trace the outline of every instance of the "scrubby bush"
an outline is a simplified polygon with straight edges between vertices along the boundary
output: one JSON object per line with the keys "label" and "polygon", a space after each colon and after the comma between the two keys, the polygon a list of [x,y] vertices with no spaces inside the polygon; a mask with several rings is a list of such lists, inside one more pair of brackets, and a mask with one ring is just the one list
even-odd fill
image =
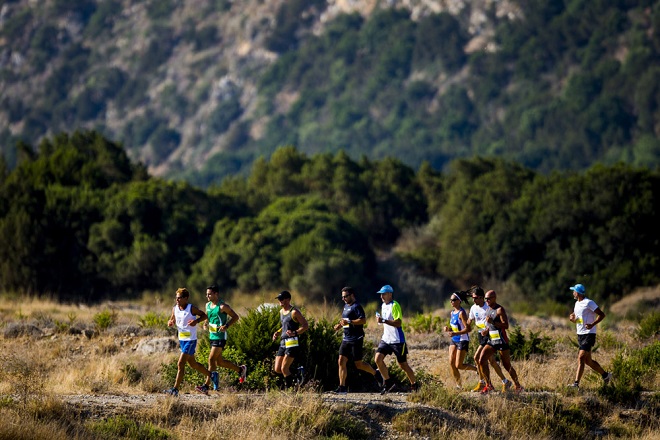
{"label": "scrubby bush", "polygon": [[441,332],[444,326],[448,324],[448,320],[437,316],[427,315],[422,314],[418,314],[408,321],[407,326],[412,332],[421,333],[426,333]]}
{"label": "scrubby bush", "polygon": [[96,328],[99,332],[104,331],[115,324],[117,320],[118,316],[117,312],[113,310],[108,310],[106,309],[94,315],[93,320]]}
{"label": "scrubby bush", "polygon": [[555,342],[550,338],[546,336],[540,336],[538,332],[529,331],[526,337],[522,332],[521,327],[516,325],[511,332],[509,344],[511,348],[511,357],[515,360],[521,360],[528,359],[532,355],[544,355],[549,353],[554,346]]}
{"label": "scrubby bush", "polygon": [[612,385],[605,385],[599,389],[599,394],[604,397],[613,402],[626,403],[635,403],[638,399],[641,391],[644,389],[643,384],[651,383],[655,383],[655,377],[658,373],[658,369],[660,366],[660,341],[655,341],[654,343],[641,349],[628,351],[626,350],[620,351],[616,356],[613,362],[611,371],[614,377]]}
{"label": "scrubby bush", "polygon": [[147,312],[146,314],[138,318],[138,325],[143,328],[163,329],[167,329],[168,327],[167,325],[168,319],[165,315],[152,312]]}
{"label": "scrubby bush", "polygon": [[642,339],[646,339],[657,336],[660,332],[660,312],[653,312],[643,317],[639,323],[639,328],[636,333],[638,337]]}

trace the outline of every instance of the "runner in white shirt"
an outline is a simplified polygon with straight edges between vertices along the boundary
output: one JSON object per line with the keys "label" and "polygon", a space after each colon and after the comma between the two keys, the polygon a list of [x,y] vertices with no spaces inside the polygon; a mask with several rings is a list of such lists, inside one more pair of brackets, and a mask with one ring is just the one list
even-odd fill
{"label": "runner in white shirt", "polygon": [[383,379],[383,385],[381,390],[381,394],[391,391],[395,388],[395,384],[391,379],[386,365],[384,360],[387,355],[394,354],[400,367],[406,374],[410,382],[413,392],[418,389],[414,372],[407,362],[408,349],[406,343],[404,333],[401,327],[402,323],[402,312],[399,303],[393,300],[393,288],[389,285],[384,285],[377,293],[381,294],[382,305],[380,314],[377,313],[377,318],[378,324],[383,324],[383,335],[376,352],[375,357],[375,362]]}
{"label": "runner in white shirt", "polygon": [[[207,378],[210,378],[211,374],[208,369],[195,360],[195,353],[197,342],[197,324],[207,319],[206,313],[189,303],[189,291],[185,288],[179,288],[176,292],[176,304],[173,306],[171,315],[167,325],[170,327],[176,326],[178,331],[178,336],[181,352],[177,365],[177,373],[174,387],[164,391],[165,393],[176,397],[179,393],[179,387],[182,383],[185,372],[185,367],[186,363]],[[202,387],[196,387],[197,390],[206,394]]]}
{"label": "runner in white shirt", "polygon": [[612,374],[605,371],[600,364],[591,358],[591,352],[596,340],[596,325],[604,319],[605,315],[595,302],[586,297],[586,289],[584,285],[580,284],[570,287],[573,292],[573,296],[576,301],[574,308],[574,312],[569,315],[570,321],[575,323],[578,337],[579,352],[578,353],[578,366],[574,383],[568,387],[579,388],[579,383],[583,374],[585,364],[600,374],[606,385],[612,380]]}

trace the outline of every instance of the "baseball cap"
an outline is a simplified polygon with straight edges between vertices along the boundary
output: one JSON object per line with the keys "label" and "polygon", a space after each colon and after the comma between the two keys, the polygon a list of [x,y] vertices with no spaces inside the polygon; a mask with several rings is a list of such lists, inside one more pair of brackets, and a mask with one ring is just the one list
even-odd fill
{"label": "baseball cap", "polygon": [[276,297],[276,299],[282,301],[280,300],[287,299],[291,299],[291,295],[290,292],[286,291],[281,291]]}
{"label": "baseball cap", "polygon": [[384,293],[393,293],[393,288],[389,285],[385,285],[381,287],[381,288],[377,293],[381,294]]}
{"label": "baseball cap", "polygon": [[577,284],[574,286],[570,287],[570,290],[572,290],[580,294],[584,295],[586,291],[586,288],[581,284]]}

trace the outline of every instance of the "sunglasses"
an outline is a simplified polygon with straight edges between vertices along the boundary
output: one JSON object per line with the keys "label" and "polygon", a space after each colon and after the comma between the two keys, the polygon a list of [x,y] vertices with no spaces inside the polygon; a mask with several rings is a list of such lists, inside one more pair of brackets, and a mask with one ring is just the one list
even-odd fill
{"label": "sunglasses", "polygon": [[486,297],[483,299],[487,300],[491,300],[495,298],[487,297]]}

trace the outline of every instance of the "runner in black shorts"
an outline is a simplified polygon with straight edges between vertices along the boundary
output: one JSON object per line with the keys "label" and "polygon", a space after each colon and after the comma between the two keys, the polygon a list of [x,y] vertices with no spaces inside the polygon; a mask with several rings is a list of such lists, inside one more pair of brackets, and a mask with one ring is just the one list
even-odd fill
{"label": "runner in black shorts", "polygon": [[489,341],[483,349],[481,353],[480,360],[481,368],[484,374],[487,385],[480,393],[486,394],[494,389],[490,380],[490,372],[488,366],[489,358],[494,355],[495,351],[499,351],[502,363],[504,367],[509,373],[515,385],[515,391],[519,392],[523,391],[523,387],[519,384],[517,373],[511,364],[510,359],[510,355],[509,340],[506,331],[509,326],[508,317],[504,308],[496,302],[497,296],[495,290],[489,290],[485,295],[485,299],[490,308],[487,318],[487,329],[489,337]]}
{"label": "runner in black shorts", "polygon": [[569,316],[570,321],[576,324],[579,348],[578,357],[578,365],[574,383],[568,387],[579,388],[579,384],[584,371],[584,366],[587,365],[601,375],[606,385],[612,380],[612,374],[604,370],[600,364],[591,357],[591,352],[596,340],[596,326],[605,318],[605,314],[594,301],[586,297],[586,287],[581,284],[577,284],[569,288],[572,290],[575,301],[574,311]]}
{"label": "runner in black shorts", "polygon": [[[274,369],[275,373],[283,375],[285,387],[292,387],[296,378],[292,373],[290,368],[295,359],[300,353],[299,336],[308,329],[308,323],[298,308],[291,304],[291,294],[287,291],[281,291],[276,298],[280,303],[281,307],[280,314],[281,328],[273,334],[273,341],[280,337],[281,342],[275,357]],[[300,383],[302,378],[298,378]]]}
{"label": "runner in black shorts", "polygon": [[386,366],[384,360],[387,355],[394,354],[400,367],[406,374],[410,382],[412,390],[416,390],[417,386],[415,374],[407,362],[408,347],[407,347],[404,333],[402,329],[402,309],[398,302],[393,300],[393,288],[389,285],[385,285],[376,293],[380,294],[382,303],[381,308],[381,315],[377,314],[377,321],[379,325],[383,325],[383,334],[375,355],[375,362],[378,366],[378,370],[383,378],[383,386],[381,389],[381,394],[391,391],[395,388],[395,383],[390,377]]}
{"label": "runner in black shorts", "polygon": [[[480,392],[486,385],[486,380],[479,363],[481,352],[489,339],[486,327],[486,319],[489,306],[485,304],[485,294],[482,288],[477,285],[473,285],[467,293],[470,293],[474,303],[471,307],[468,318],[468,323],[476,325],[479,345],[474,355],[474,360],[479,371],[480,380],[472,390],[474,392]],[[490,366],[502,380],[502,391],[505,392],[512,386],[512,382],[505,378],[494,354],[489,359]]]}
{"label": "runner in black shorts", "polygon": [[377,375],[377,371],[373,369],[370,365],[362,360],[363,354],[364,331],[363,327],[366,322],[366,317],[362,306],[356,301],[355,294],[355,290],[351,287],[344,287],[342,290],[342,299],[345,303],[341,320],[334,327],[335,332],[343,327],[344,334],[342,342],[339,349],[338,365],[339,369],[339,386],[335,391],[335,393],[343,394],[347,393],[346,381],[348,372],[347,365],[349,359],[352,359],[357,368],[373,376],[377,386],[380,388],[382,384]]}

